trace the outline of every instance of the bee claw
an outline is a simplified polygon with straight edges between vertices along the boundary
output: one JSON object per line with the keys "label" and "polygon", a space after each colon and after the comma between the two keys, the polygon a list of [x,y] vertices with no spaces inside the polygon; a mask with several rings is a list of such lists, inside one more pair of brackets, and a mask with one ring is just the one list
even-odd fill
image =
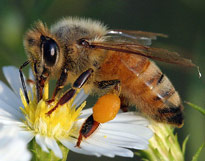
{"label": "bee claw", "polygon": [[49,104],[50,104],[56,100],[53,98],[45,101]]}
{"label": "bee claw", "polygon": [[50,117],[50,113],[48,111],[46,114],[47,117]]}
{"label": "bee claw", "polygon": [[57,104],[55,107],[49,110],[46,114],[46,115],[50,117],[51,114],[55,111],[58,106]]}

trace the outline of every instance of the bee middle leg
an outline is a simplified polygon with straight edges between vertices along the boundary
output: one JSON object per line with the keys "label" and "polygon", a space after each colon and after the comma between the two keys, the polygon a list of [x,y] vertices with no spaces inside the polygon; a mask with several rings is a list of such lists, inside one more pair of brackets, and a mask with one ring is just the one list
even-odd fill
{"label": "bee middle leg", "polygon": [[56,110],[59,105],[62,105],[68,102],[75,94],[77,90],[78,89],[82,88],[82,87],[87,81],[93,72],[93,70],[94,69],[90,68],[84,72],[77,78],[73,84],[72,88],[67,91],[60,99],[57,103],[54,108],[53,108],[45,114],[47,114],[49,116],[52,112]]}
{"label": "bee middle leg", "polygon": [[120,80],[116,79],[114,80],[99,81],[95,82],[95,84],[97,87],[98,88],[101,90],[105,90],[110,92],[108,93],[117,93],[115,94],[119,95],[121,90]]}

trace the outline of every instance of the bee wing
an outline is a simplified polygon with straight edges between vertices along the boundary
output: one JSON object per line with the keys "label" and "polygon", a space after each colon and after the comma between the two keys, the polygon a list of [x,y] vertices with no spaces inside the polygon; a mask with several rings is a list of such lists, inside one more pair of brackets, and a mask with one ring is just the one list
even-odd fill
{"label": "bee wing", "polygon": [[156,40],[158,36],[159,37],[167,37],[167,35],[159,33],[145,32],[141,31],[125,30],[111,30],[107,32],[108,39],[109,41],[120,42],[124,42],[122,41],[128,42],[132,42],[148,46],[150,46],[152,42],[152,40]]}
{"label": "bee wing", "polygon": [[143,56],[156,60],[169,63],[176,64],[184,65],[185,66],[196,67],[196,65],[192,63],[192,61],[188,59],[181,57],[178,53],[169,51],[165,49],[156,48],[152,48],[150,47],[132,43],[122,43],[104,42],[91,42],[89,46],[90,48],[95,49],[100,49],[118,52],[138,55]]}

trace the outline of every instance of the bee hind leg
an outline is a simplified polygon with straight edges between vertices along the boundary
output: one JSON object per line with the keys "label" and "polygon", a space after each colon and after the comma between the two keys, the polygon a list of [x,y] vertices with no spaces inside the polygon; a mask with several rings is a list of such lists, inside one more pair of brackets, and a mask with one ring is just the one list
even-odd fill
{"label": "bee hind leg", "polygon": [[122,96],[120,96],[121,104],[120,108],[122,111],[123,112],[128,112],[129,105],[126,97]]}
{"label": "bee hind leg", "polygon": [[121,89],[120,80],[116,79],[115,80],[101,81],[96,83],[98,88],[101,89],[105,89],[113,87],[111,88],[114,88],[110,90],[110,93],[117,93],[117,95],[120,95],[120,96],[121,104],[120,108],[123,112],[127,112],[129,107],[129,105],[127,101],[127,98],[119,94],[121,93]]}
{"label": "bee hind leg", "polygon": [[85,121],[82,126],[80,130],[78,139],[76,145],[76,147],[80,147],[81,142],[83,138],[87,138],[88,137],[97,129],[100,124],[99,122],[98,124],[98,122],[94,120],[93,115],[90,115]]}
{"label": "bee hind leg", "polygon": [[[80,131],[79,132],[79,136],[76,145],[76,147],[80,147],[80,145],[83,139],[85,139],[95,132],[101,123],[95,120],[93,114],[86,119],[82,126]],[[119,95],[121,90],[120,81],[118,80],[107,80],[109,81],[105,81],[95,82],[95,86],[96,84],[98,88],[102,90],[109,90],[109,93]],[[102,99],[103,96],[98,99],[99,102],[99,99]],[[102,106],[98,104],[100,103],[97,104],[100,106]],[[95,103],[94,107],[96,105]]]}

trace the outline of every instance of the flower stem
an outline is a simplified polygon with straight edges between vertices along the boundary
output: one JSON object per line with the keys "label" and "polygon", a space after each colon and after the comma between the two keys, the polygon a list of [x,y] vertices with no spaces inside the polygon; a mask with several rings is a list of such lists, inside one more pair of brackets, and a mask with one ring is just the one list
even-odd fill
{"label": "flower stem", "polygon": [[63,158],[61,159],[55,156],[56,155],[52,152],[54,151],[49,150],[49,152],[48,153],[42,150],[40,146],[36,143],[35,139],[34,139],[30,142],[28,147],[32,154],[32,160],[30,161],[66,161],[69,150],[62,145],[63,144],[58,143],[59,146],[62,152],[63,156]]}

